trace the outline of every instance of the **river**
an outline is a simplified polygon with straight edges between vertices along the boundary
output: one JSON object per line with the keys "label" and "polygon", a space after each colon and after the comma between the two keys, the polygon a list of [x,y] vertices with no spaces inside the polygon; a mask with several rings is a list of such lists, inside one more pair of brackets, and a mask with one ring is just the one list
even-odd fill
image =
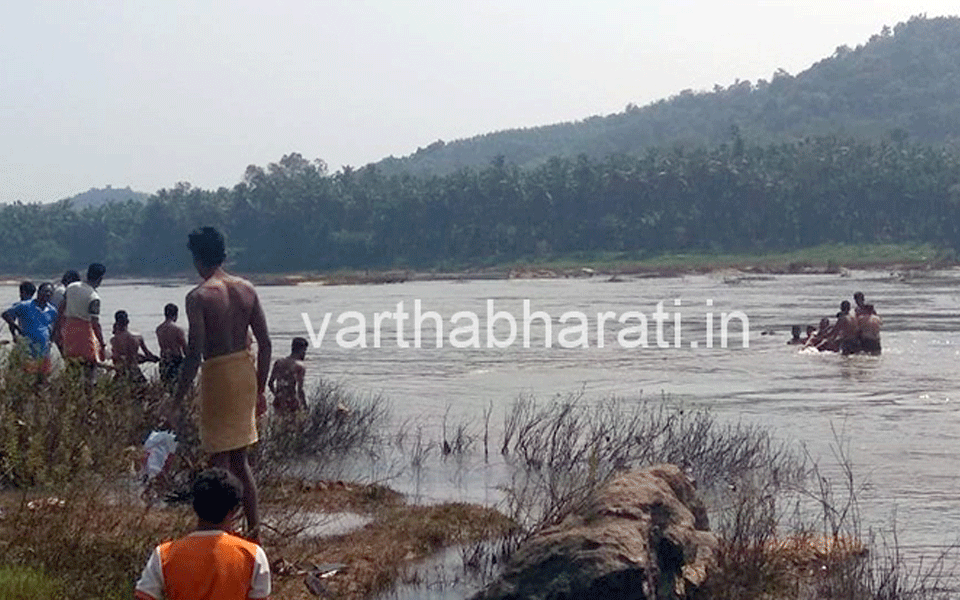
{"label": "river", "polygon": [[[318,345],[307,352],[308,377],[334,379],[361,393],[382,393],[401,416],[417,419],[426,429],[436,430],[446,412],[458,419],[477,419],[492,402],[494,424],[502,423],[503,408],[523,393],[543,399],[582,390],[587,401],[615,394],[629,398],[666,396],[685,405],[709,408],[719,419],[763,424],[779,439],[805,444],[816,459],[831,464],[835,430],[843,432],[855,473],[864,486],[859,496],[865,525],[888,531],[896,517],[900,545],[906,552],[929,554],[957,541],[960,531],[960,483],[955,462],[960,446],[957,367],[960,350],[960,270],[915,272],[854,271],[846,276],[817,274],[750,277],[717,274],[662,278],[625,278],[617,283],[600,276],[571,279],[412,282],[377,286],[264,286],[259,289],[278,356],[287,353],[291,336],[309,337],[303,314],[308,315]],[[832,315],[860,289],[883,318],[883,356],[807,355],[786,344],[791,324],[816,324],[820,317]],[[101,290],[105,316],[122,307],[130,313],[132,329],[146,332],[149,346],[156,348],[152,332],[167,301],[181,304],[191,282],[107,282]],[[496,501],[497,472],[480,468],[467,482],[443,475],[417,485],[417,493],[428,499]],[[421,327],[421,348],[414,347],[414,309],[419,299],[421,312],[435,311],[443,328],[442,347],[436,348],[435,319],[427,317]],[[721,313],[741,312],[749,321],[749,347],[743,347],[741,320],[731,318],[726,349],[721,347]],[[508,346],[509,321],[503,314],[492,324],[495,341],[507,347],[487,347],[490,303],[494,312],[509,313],[517,323],[517,339]],[[531,313],[542,310],[552,320],[551,347],[546,347],[544,320],[532,319],[525,348],[523,326],[525,300]],[[381,318],[380,347],[374,347],[375,313],[396,312],[400,301],[408,314],[400,337],[395,316]],[[618,317],[636,311],[647,317],[647,347],[628,347],[638,342],[639,316]],[[660,302],[666,315],[659,341],[654,314]],[[586,319],[586,338],[581,337],[577,317],[563,314],[579,310]],[[477,313],[477,347],[473,347],[473,323],[465,312]],[[361,316],[364,322],[366,348],[357,347]],[[708,313],[712,314],[713,348],[707,347]],[[679,348],[673,319],[681,313]],[[324,337],[317,335],[327,312],[330,316]],[[598,313],[609,313],[600,335]],[[620,339],[617,332],[628,325],[635,329]]]}

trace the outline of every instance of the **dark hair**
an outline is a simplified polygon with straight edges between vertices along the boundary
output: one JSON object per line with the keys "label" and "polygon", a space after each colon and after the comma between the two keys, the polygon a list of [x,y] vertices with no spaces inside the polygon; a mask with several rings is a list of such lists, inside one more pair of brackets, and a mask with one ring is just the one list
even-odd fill
{"label": "dark hair", "polygon": [[865,304],[863,308],[864,308],[864,310],[871,314],[875,312],[875,310],[874,305],[870,304]]}
{"label": "dark hair", "polygon": [[167,303],[164,308],[164,314],[166,318],[175,318],[178,314],[179,309],[177,305],[173,303]]}
{"label": "dark hair", "polygon": [[68,285],[71,283],[76,282],[81,280],[80,274],[75,270],[67,270],[63,275],[60,282],[64,285]]}
{"label": "dark hair", "polygon": [[223,235],[214,227],[205,226],[195,230],[188,235],[188,247],[192,254],[194,259],[202,265],[211,268],[220,266],[225,261],[225,241]]}
{"label": "dark hair", "polygon": [[21,296],[25,296],[32,297],[36,291],[36,285],[30,281],[22,281],[19,286],[19,291]]}
{"label": "dark hair", "polygon": [[845,300],[843,302],[842,300],[840,307],[843,312],[849,311],[851,306],[849,301]]}
{"label": "dark hair", "polygon": [[91,282],[97,281],[102,279],[105,273],[106,269],[104,265],[100,263],[92,263],[88,266],[87,273],[87,280]]}
{"label": "dark hair", "polygon": [[38,291],[38,295],[44,291],[44,290],[48,290],[52,293],[52,286],[49,282],[45,282],[40,284],[37,291]]}
{"label": "dark hair", "polygon": [[306,350],[308,347],[308,342],[305,338],[301,337],[294,337],[292,340],[291,347],[292,351],[296,351],[297,349],[301,349]]}
{"label": "dark hair", "polygon": [[127,311],[123,310],[118,310],[115,314],[115,320],[116,322],[124,325],[129,324],[129,317]]}
{"label": "dark hair", "polygon": [[222,522],[241,502],[243,491],[242,485],[236,476],[221,468],[210,468],[199,473],[192,486],[193,508],[199,518],[209,523],[217,524]]}

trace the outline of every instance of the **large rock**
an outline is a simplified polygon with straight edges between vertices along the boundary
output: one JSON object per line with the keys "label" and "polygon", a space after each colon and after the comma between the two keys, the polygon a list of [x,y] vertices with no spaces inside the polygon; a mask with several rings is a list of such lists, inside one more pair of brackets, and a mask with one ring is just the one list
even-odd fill
{"label": "large rock", "polygon": [[474,600],[642,600],[688,598],[702,584],[713,561],[718,539],[710,532],[706,511],[692,484],[678,467],[666,464],[621,474],[592,496],[583,507],[557,525],[544,530],[523,544],[513,556],[500,579],[484,591],[474,596]]}

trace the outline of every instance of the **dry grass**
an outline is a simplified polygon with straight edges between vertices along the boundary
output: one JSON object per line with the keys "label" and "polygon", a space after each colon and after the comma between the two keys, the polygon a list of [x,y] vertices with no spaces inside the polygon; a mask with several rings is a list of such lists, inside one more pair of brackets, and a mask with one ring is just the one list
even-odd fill
{"label": "dry grass", "polygon": [[514,466],[513,477],[504,489],[508,499],[508,514],[531,532],[560,520],[592,491],[610,479],[618,470],[660,463],[671,463],[682,467],[696,482],[701,494],[713,502],[712,518],[725,518],[723,507],[729,504],[729,490],[743,487],[753,481],[763,481],[768,494],[797,485],[805,475],[802,458],[783,444],[776,442],[765,430],[749,425],[720,423],[707,411],[690,411],[667,402],[611,398],[589,403],[578,393],[541,403],[530,397],[521,397],[506,416],[501,451]]}
{"label": "dry grass", "polygon": [[[338,598],[365,598],[388,589],[405,573],[443,548],[503,537],[511,530],[513,524],[494,509],[459,503],[423,506],[389,503],[373,511],[373,521],[359,530],[336,536],[296,541],[275,549],[271,555],[282,559],[287,564],[302,564],[345,563],[348,567],[327,581],[328,590]],[[301,575],[281,572],[274,577],[277,598],[310,598]],[[271,553],[270,539],[265,545]]]}
{"label": "dry grass", "polygon": [[[145,501],[133,470],[141,454],[140,445],[159,420],[165,390],[157,382],[138,389],[104,378],[88,389],[79,372],[65,371],[41,386],[9,361],[0,373],[0,487],[7,489],[0,496],[0,576],[12,582],[0,596],[18,588],[18,598],[41,600],[57,593],[58,599],[131,598],[134,583],[154,545],[185,534],[193,528],[193,511],[185,504],[169,506]],[[312,392],[310,412],[295,420],[275,421],[267,427],[258,460],[266,551],[278,568],[274,578],[278,598],[310,597],[302,579],[289,565],[345,561],[351,566],[326,582],[342,598],[361,598],[392,585],[399,575],[440,548],[503,536],[512,524],[493,509],[461,504],[407,506],[401,495],[384,486],[318,480],[320,466],[306,478],[289,478],[290,466],[305,458],[374,451],[384,442],[382,429],[388,412],[382,398],[353,396],[338,386],[323,384]],[[195,428],[179,432],[172,476],[153,495],[154,500],[166,491],[183,491],[203,463]],[[322,538],[308,535],[311,526],[323,521],[325,514],[348,512],[366,516],[371,522],[357,531]]]}
{"label": "dry grass", "polygon": [[0,551],[0,565],[26,567],[45,573],[64,586],[62,598],[130,598],[134,582],[153,546],[163,539],[168,539],[188,530],[193,512],[184,507],[160,511],[148,509],[132,494],[105,487],[94,487],[88,484],[61,488],[58,496],[32,493],[6,493],[2,499],[4,517],[0,522],[0,538],[4,539]]}
{"label": "dry grass", "polygon": [[[608,400],[589,403],[576,394],[541,404],[525,397],[507,414],[501,446],[513,475],[504,487],[509,518],[492,509],[464,504],[412,506],[389,487],[320,479],[328,458],[362,452],[375,461],[386,444],[406,449],[411,465],[422,468],[427,459],[489,452],[489,409],[480,425],[445,419],[441,439],[426,442],[421,428],[407,431],[405,439],[386,437],[387,406],[381,397],[359,397],[327,384],[311,393],[311,411],[295,420],[269,424],[258,459],[267,553],[275,565],[275,598],[310,598],[302,574],[310,564],[343,563],[349,566],[322,582],[337,598],[368,598],[401,581],[417,581],[419,564],[445,547],[463,547],[465,563],[499,564],[519,540],[567,513],[620,468],[672,461],[696,479],[711,511],[711,523],[722,540],[718,562],[702,597],[727,599],[924,600],[950,597],[952,555],[944,554],[925,566],[909,566],[900,553],[894,536],[890,545],[876,543],[874,534],[860,531],[857,495],[861,488],[839,440],[836,461],[842,468],[836,483],[757,427],[720,424],[708,412],[686,411],[667,402]],[[136,578],[154,545],[190,531],[193,513],[185,504],[162,508],[144,502],[131,468],[143,440],[158,420],[164,389],[154,382],[139,390],[104,379],[88,390],[77,373],[65,373],[40,386],[9,362],[0,368],[0,536],[0,585],[6,597],[29,599],[129,598]],[[184,488],[202,463],[195,430],[178,432],[181,444],[168,488]],[[323,536],[310,531],[326,515],[347,512],[365,516],[370,522],[355,531]],[[800,516],[787,514],[798,498],[816,509]],[[292,467],[312,460],[317,466],[295,478]]]}

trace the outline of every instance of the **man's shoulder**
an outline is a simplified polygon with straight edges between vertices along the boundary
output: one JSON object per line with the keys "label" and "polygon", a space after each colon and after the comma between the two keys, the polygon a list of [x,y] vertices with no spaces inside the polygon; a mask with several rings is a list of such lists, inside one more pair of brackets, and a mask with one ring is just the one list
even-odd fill
{"label": "man's shoulder", "polygon": [[188,293],[187,297],[201,295],[221,293],[224,289],[233,290],[239,290],[256,294],[255,286],[249,281],[241,277],[227,274],[222,277],[211,277],[198,285]]}

